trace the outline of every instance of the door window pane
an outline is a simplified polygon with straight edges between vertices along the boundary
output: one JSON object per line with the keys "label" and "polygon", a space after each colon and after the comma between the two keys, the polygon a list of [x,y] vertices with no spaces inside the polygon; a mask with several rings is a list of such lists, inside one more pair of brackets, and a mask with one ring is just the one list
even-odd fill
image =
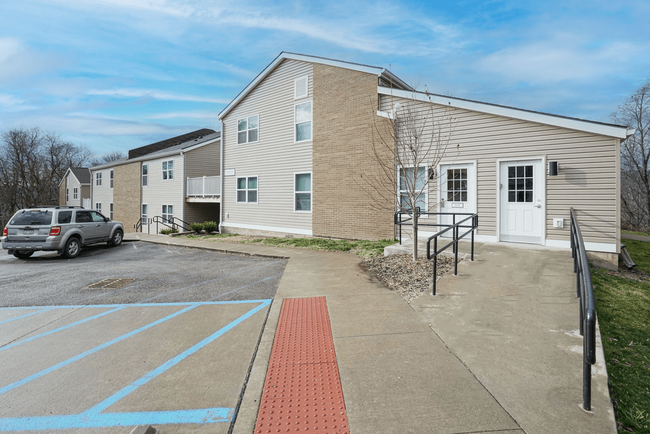
{"label": "door window pane", "polygon": [[520,166],[508,167],[508,202],[533,202],[533,185],[534,187],[533,169],[533,165],[524,165]]}
{"label": "door window pane", "polygon": [[454,202],[466,202],[468,197],[467,190],[467,169],[463,168],[461,169],[448,169],[447,174],[447,200]]}

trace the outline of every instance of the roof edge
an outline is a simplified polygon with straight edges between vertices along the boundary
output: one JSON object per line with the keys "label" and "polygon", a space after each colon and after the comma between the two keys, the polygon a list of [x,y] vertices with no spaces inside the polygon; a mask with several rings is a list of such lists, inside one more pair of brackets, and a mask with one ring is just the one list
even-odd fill
{"label": "roof edge", "polygon": [[402,97],[435,104],[464,109],[538,123],[570,129],[623,139],[630,137],[630,129],[626,126],[622,126],[546,113],[482,102],[416,91],[406,91],[387,88],[382,86],[378,86],[378,93],[382,95]]}

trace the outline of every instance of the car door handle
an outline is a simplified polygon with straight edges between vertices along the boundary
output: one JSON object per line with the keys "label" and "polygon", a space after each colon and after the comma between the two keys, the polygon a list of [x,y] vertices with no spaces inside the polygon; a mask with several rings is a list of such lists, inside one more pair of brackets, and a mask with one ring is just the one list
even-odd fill
{"label": "car door handle", "polygon": [[79,225],[78,228],[83,228],[83,225]]}

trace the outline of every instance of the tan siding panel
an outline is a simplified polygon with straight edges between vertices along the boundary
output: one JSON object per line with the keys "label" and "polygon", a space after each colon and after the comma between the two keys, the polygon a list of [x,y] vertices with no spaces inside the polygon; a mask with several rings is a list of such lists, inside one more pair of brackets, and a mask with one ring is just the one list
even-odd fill
{"label": "tan siding panel", "polygon": [[220,141],[189,151],[184,154],[185,166],[185,177],[216,176],[220,175]]}

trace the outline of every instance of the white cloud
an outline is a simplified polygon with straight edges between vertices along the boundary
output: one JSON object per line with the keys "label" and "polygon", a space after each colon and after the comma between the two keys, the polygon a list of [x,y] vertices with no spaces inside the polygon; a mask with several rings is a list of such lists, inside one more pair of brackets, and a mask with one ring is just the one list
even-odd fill
{"label": "white cloud", "polygon": [[155,114],[147,116],[148,119],[179,119],[183,118],[190,119],[211,119],[216,121],[218,112],[188,111],[186,112],[172,112]]}
{"label": "white cloud", "polygon": [[5,94],[0,94],[0,110],[9,111],[18,111],[34,109],[36,108],[35,106],[26,104],[25,100],[18,98],[13,95]]}
{"label": "white cloud", "polygon": [[231,101],[227,99],[223,99],[197,96],[193,95],[185,95],[168,92],[154,90],[140,89],[126,89],[101,90],[93,89],[84,92],[89,95],[96,95],[116,97],[135,98],[150,98],[162,100],[179,101],[203,102],[225,104]]}
{"label": "white cloud", "polygon": [[563,81],[591,81],[624,70],[629,60],[640,54],[640,47],[626,42],[612,42],[599,46],[587,46],[576,43],[577,37],[565,36],[552,41],[534,42],[510,48],[506,48],[488,55],[477,62],[477,66],[480,70],[497,74],[510,79],[531,84],[557,83]]}
{"label": "white cloud", "polygon": [[64,63],[63,59],[46,53],[35,52],[25,45],[19,39],[6,37],[0,38],[0,81],[18,78],[22,79],[36,74],[40,72],[55,69]]}

